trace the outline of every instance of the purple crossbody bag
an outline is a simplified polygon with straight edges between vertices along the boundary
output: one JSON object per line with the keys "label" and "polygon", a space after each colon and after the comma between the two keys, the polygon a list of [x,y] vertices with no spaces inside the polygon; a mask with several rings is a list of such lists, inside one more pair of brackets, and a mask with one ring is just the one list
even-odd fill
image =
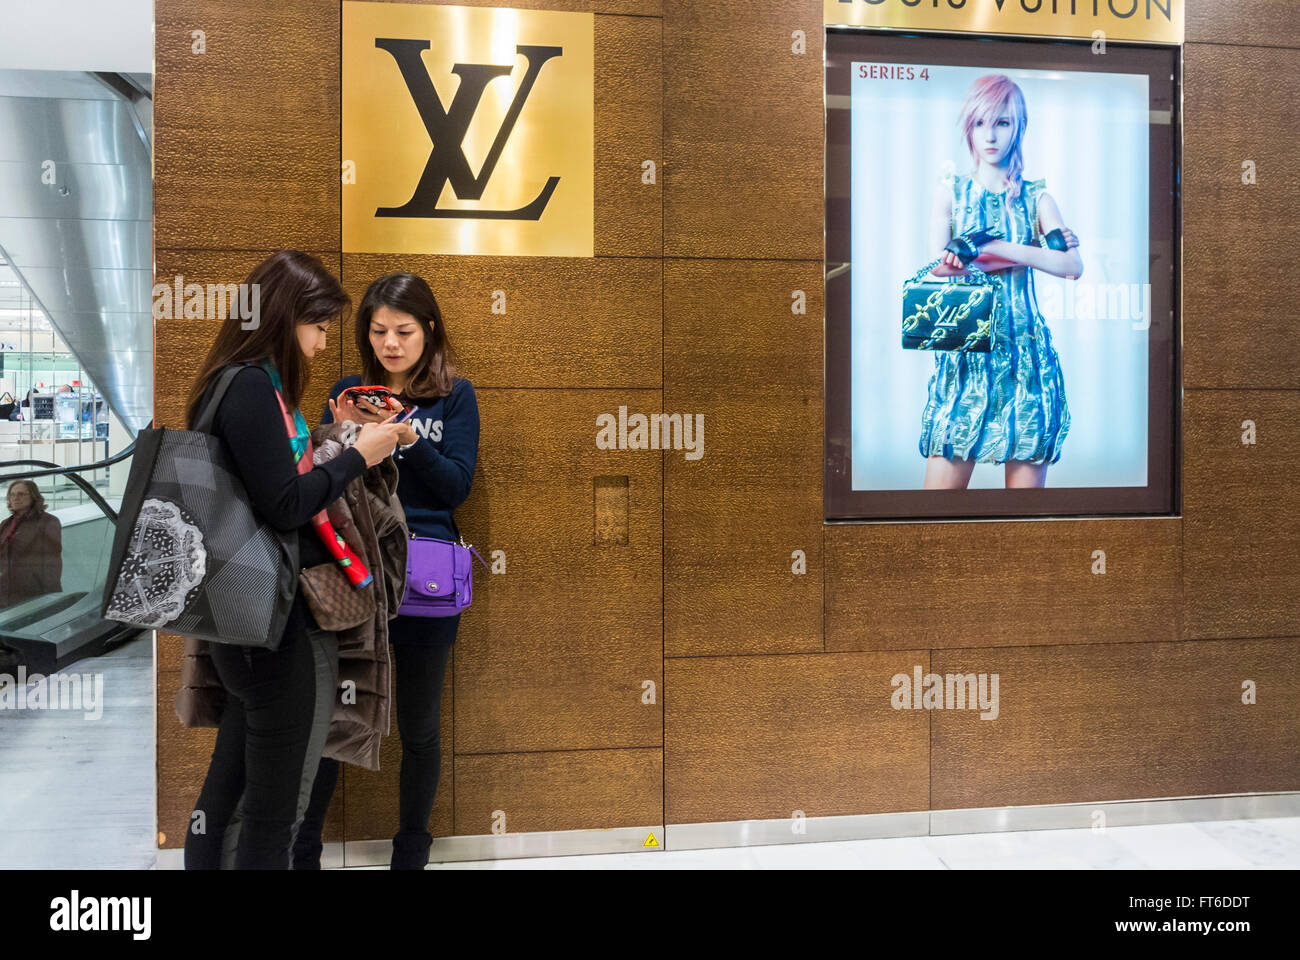
{"label": "purple crossbody bag", "polygon": [[439,539],[411,536],[408,546],[405,598],[397,611],[400,616],[440,617],[457,615],[469,606],[472,600],[472,558],[476,558],[487,568],[488,566],[472,545]]}

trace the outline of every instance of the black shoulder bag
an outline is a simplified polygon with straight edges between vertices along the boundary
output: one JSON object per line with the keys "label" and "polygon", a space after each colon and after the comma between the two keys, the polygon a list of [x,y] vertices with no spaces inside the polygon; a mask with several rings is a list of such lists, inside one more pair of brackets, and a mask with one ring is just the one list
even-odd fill
{"label": "black shoulder bag", "polygon": [[208,389],[193,431],[148,428],[140,432],[117,524],[101,611],[105,619],[222,643],[273,650],[278,647],[297,590],[300,564],[297,532],[280,533],[256,514],[222,440],[209,433],[221,400],[243,364],[222,369]]}

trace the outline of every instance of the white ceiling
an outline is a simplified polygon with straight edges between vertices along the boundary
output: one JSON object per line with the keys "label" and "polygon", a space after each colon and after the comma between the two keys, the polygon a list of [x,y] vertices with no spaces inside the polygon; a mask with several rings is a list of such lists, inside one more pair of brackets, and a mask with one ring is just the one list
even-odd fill
{"label": "white ceiling", "polygon": [[153,74],[153,0],[0,0],[0,69],[87,71]]}

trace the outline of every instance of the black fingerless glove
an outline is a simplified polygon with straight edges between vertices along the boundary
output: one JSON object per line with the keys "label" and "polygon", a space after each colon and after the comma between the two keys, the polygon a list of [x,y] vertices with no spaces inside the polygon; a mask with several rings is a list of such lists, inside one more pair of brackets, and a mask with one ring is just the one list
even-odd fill
{"label": "black fingerless glove", "polygon": [[1001,239],[1001,234],[995,230],[984,229],[976,232],[955,237],[945,246],[945,250],[954,254],[964,269],[977,258],[982,247],[992,240]]}
{"label": "black fingerless glove", "polygon": [[1044,242],[1047,247],[1054,250],[1065,251],[1069,248],[1062,230],[1058,228],[1050,231],[1044,236]]}

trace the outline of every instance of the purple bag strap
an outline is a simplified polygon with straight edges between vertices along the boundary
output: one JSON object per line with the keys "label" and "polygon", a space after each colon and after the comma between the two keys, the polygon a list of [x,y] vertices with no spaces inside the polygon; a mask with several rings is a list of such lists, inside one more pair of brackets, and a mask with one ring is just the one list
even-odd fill
{"label": "purple bag strap", "polygon": [[460,542],[451,541],[458,546],[462,545],[467,549],[482,563],[484,567],[490,571],[490,567],[473,546],[472,544],[465,544],[461,534],[453,516],[451,520],[454,533]]}
{"label": "purple bag strap", "polygon": [[[485,568],[490,570],[490,567],[472,544],[459,543],[455,541],[441,541],[467,550],[472,553]],[[412,536],[412,539],[438,539],[436,538],[420,538]]]}

